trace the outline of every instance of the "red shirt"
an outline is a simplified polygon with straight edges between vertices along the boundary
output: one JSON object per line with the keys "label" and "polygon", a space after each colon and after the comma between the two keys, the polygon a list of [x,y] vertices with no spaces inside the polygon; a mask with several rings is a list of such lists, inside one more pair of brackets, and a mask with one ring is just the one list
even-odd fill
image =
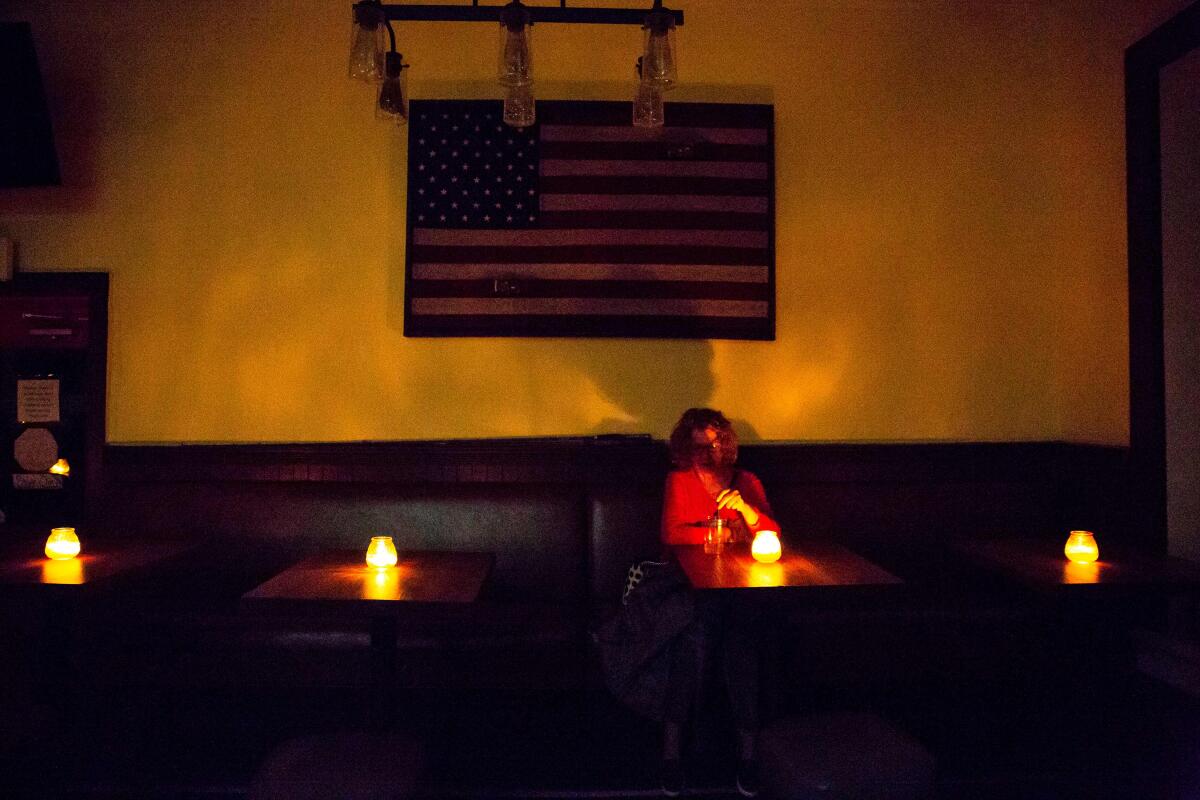
{"label": "red shirt", "polygon": [[[661,534],[664,544],[703,544],[704,527],[688,525],[707,520],[717,511],[715,498],[710,495],[694,469],[676,469],[668,474],[665,487]],[[779,531],[778,523],[772,518],[772,512],[761,483],[754,474],[745,470],[735,469],[731,487],[740,493],[744,501],[758,512],[759,518],[755,526],[746,526],[752,534],[762,529]],[[740,513],[731,509],[723,509],[720,513],[721,517],[739,526],[746,525]]]}

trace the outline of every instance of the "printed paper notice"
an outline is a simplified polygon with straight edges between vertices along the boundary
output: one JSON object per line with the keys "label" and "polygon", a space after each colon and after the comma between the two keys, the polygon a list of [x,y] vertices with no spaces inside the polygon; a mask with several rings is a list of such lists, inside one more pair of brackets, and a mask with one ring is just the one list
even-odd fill
{"label": "printed paper notice", "polygon": [[60,381],[56,379],[26,379],[17,381],[17,421],[22,424],[39,423],[51,423],[60,421],[60,410],[59,393]]}

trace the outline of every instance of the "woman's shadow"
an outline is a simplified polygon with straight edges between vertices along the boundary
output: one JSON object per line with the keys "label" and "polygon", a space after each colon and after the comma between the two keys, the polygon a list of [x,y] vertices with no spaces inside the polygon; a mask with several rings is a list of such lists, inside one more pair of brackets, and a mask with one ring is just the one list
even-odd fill
{"label": "woman's shadow", "polygon": [[[596,434],[624,434],[647,433],[656,438],[667,438],[684,409],[709,405],[716,387],[716,377],[713,371],[713,347],[709,340],[637,340],[616,339],[573,342],[571,356],[576,367],[591,377],[604,398],[621,410],[623,416],[602,418],[591,430]],[[745,420],[733,420],[740,439],[753,441],[759,437]]]}

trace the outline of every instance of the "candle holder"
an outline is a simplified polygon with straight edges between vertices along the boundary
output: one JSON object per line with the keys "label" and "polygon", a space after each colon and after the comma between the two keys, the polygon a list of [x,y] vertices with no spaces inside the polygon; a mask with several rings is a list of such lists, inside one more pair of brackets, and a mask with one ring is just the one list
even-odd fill
{"label": "candle holder", "polygon": [[51,532],[46,542],[44,551],[47,558],[54,560],[68,560],[77,556],[81,549],[80,541],[73,527],[55,527]]}
{"label": "candle holder", "polygon": [[762,563],[771,563],[779,560],[781,556],[781,545],[776,531],[768,530],[761,530],[756,534],[751,546],[751,552],[755,560]]}
{"label": "candle holder", "polygon": [[396,549],[391,536],[377,536],[372,538],[366,552],[366,563],[373,567],[388,567],[396,565],[398,559]]}
{"label": "candle holder", "polygon": [[1078,564],[1086,564],[1094,562],[1098,559],[1099,550],[1093,533],[1089,531],[1074,530],[1071,531],[1064,547],[1064,554],[1071,561]]}

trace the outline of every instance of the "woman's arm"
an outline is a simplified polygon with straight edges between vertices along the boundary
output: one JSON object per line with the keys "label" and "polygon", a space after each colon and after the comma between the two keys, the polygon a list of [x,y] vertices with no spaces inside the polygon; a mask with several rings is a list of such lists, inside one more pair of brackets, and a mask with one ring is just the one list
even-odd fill
{"label": "woman's arm", "polygon": [[718,497],[717,502],[718,508],[728,508],[739,512],[752,532],[760,530],[779,530],[778,524],[773,518],[771,508],[761,483],[753,473],[741,471],[734,487],[724,491]]}

